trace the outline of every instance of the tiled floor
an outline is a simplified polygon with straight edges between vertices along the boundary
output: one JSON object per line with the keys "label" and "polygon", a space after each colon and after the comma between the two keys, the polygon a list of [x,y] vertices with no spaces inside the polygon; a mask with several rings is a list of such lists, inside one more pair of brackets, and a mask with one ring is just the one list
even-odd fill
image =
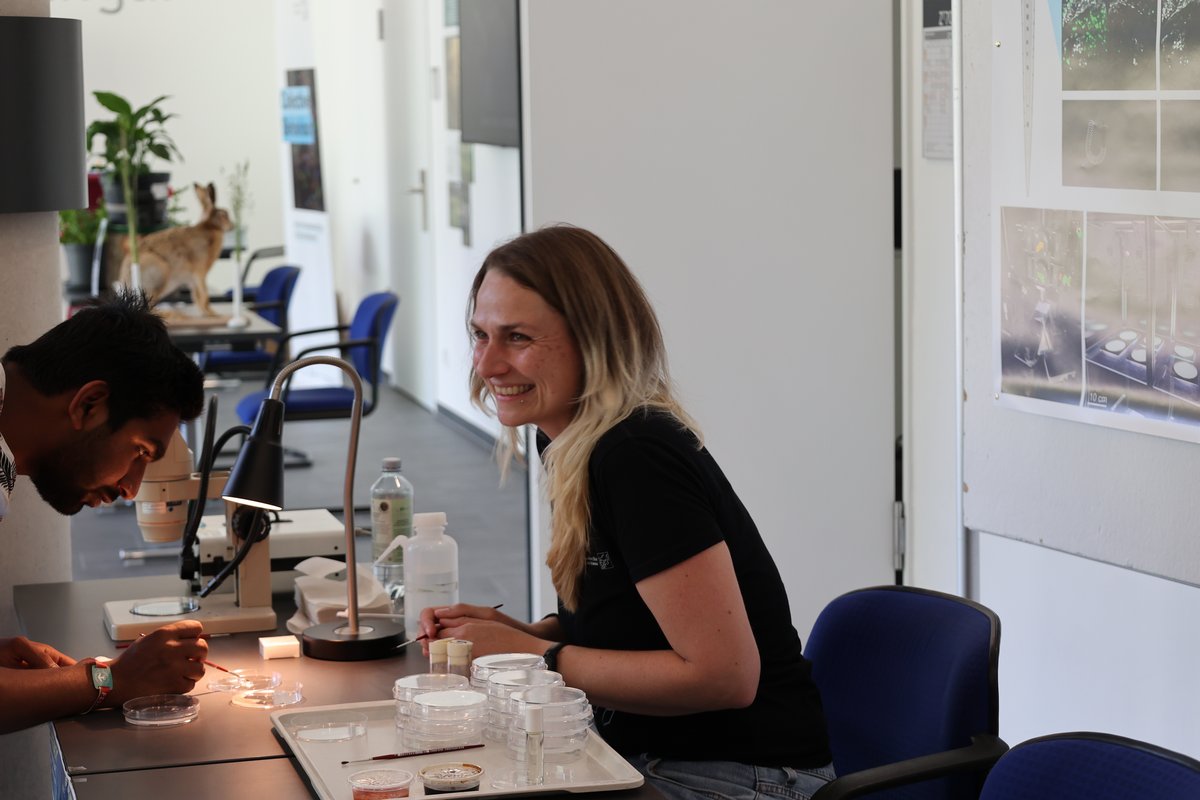
{"label": "tiled floor", "polygon": [[[353,502],[360,509],[369,505],[369,488],[379,474],[382,458],[395,455],[403,459],[403,472],[415,487],[414,510],[447,512],[448,532],[459,545],[461,600],[484,605],[504,603],[506,612],[519,619],[529,618],[526,477],[524,468],[513,468],[504,487],[499,485],[499,472],[488,445],[393,390],[384,389],[376,412],[362,419]],[[104,509],[85,509],[72,519],[73,576],[75,580],[171,574],[179,569],[178,555],[121,560],[119,550],[144,548],[132,506],[120,505]],[[340,520],[349,424],[348,420],[292,421],[284,426],[284,445],[306,451],[315,463],[313,468],[285,470],[286,509],[329,507]],[[261,386],[251,378],[238,387],[213,391],[218,398],[218,434],[237,423],[234,409],[240,396]],[[359,535],[356,545],[359,560],[369,559],[370,537]],[[356,526],[370,529],[369,513],[361,510],[356,516]],[[206,513],[221,513],[219,503],[210,502]]]}

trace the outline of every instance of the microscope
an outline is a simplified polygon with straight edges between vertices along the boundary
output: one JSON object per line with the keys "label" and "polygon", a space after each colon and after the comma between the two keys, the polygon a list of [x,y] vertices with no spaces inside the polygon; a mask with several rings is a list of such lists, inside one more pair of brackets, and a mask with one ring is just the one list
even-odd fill
{"label": "microscope", "polygon": [[[266,511],[226,501],[224,536],[207,562],[219,568],[207,583],[203,574],[198,532],[201,525],[204,500],[220,497],[229,473],[211,471],[211,424],[215,417],[215,405],[210,405],[205,452],[200,471],[193,471],[193,454],[177,429],[163,458],[149,465],[134,501],[138,525],[147,542],[163,543],[182,539],[180,576],[187,588],[184,595],[106,602],[104,608],[105,625],[113,640],[129,640],[180,619],[200,620],[208,633],[275,630],[276,616],[271,603],[271,561],[267,538],[271,525]],[[235,578],[232,591],[216,592],[230,574]]]}

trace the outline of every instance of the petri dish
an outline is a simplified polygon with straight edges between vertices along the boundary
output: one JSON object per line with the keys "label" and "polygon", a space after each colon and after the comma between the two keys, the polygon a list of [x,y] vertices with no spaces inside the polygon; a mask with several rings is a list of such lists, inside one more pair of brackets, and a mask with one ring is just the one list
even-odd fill
{"label": "petri dish", "polygon": [[124,703],[122,707],[125,719],[130,724],[141,727],[169,727],[189,723],[197,716],[199,701],[193,696],[178,694],[162,694],[134,698]]}
{"label": "petri dish", "polygon": [[232,692],[255,689],[266,689],[278,686],[282,680],[279,672],[261,672],[250,669],[234,669],[231,673],[221,672],[212,680],[208,684],[208,688],[213,691]]}
{"label": "petri dish", "polygon": [[1182,344],[1177,344],[1174,348],[1175,355],[1186,360],[1191,360],[1195,358],[1195,349],[1189,346]]}
{"label": "petri dish", "polygon": [[1134,330],[1127,329],[1122,331],[1118,334],[1120,339],[1126,342],[1132,342],[1139,338],[1139,333]]}
{"label": "petri dish", "polygon": [[1184,380],[1191,381],[1195,381],[1199,373],[1195,365],[1186,361],[1175,361],[1172,366],[1175,375]]}
{"label": "petri dish", "polygon": [[429,765],[419,770],[419,776],[427,794],[456,792],[476,789],[480,785],[484,771],[482,767],[476,764],[461,762],[449,762]]}
{"label": "petri dish", "polygon": [[170,597],[168,598],[155,598],[139,601],[131,607],[130,612],[135,615],[156,617],[167,616],[175,616],[192,613],[199,609],[198,601],[191,597]]}
{"label": "petri dish", "polygon": [[1132,350],[1129,357],[1135,362],[1141,364],[1145,364],[1147,361],[1147,351],[1143,346]]}
{"label": "petri dish", "polygon": [[297,681],[285,681],[274,687],[259,689],[242,690],[235,693],[231,699],[232,704],[240,707],[255,708],[270,710],[295,704],[303,701],[302,684]]}
{"label": "petri dish", "polygon": [[387,800],[408,797],[410,785],[414,777],[412,773],[405,770],[391,769],[373,769],[356,772],[350,775],[347,780],[351,787],[353,800]]}
{"label": "petri dish", "polygon": [[1127,342],[1120,339],[1110,339],[1105,345],[1105,350],[1111,353],[1121,353],[1127,346]]}
{"label": "petri dish", "polygon": [[309,743],[342,743],[366,736],[367,730],[367,715],[361,712],[347,711],[328,711],[297,715],[289,731],[296,740]]}

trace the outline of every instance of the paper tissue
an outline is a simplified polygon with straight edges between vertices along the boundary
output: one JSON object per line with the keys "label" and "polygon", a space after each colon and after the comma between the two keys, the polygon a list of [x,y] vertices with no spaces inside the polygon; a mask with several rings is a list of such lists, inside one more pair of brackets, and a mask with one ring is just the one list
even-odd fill
{"label": "paper tissue", "polygon": [[[335,621],[339,612],[347,609],[347,590],[344,580],[338,579],[346,570],[346,563],[323,557],[311,557],[297,564],[295,568],[300,574],[295,581],[295,593],[296,613],[287,623],[287,629],[297,634],[313,625]],[[373,576],[370,564],[356,566],[359,612],[387,613],[392,610],[391,600],[381,583]]]}

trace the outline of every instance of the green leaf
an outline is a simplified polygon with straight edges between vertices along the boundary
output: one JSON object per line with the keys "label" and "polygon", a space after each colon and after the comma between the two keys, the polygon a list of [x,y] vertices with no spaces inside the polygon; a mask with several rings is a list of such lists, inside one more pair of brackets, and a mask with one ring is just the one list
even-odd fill
{"label": "green leaf", "polygon": [[129,116],[132,112],[132,108],[128,101],[113,92],[97,91],[93,93],[99,103],[104,107],[120,115],[124,115]]}

